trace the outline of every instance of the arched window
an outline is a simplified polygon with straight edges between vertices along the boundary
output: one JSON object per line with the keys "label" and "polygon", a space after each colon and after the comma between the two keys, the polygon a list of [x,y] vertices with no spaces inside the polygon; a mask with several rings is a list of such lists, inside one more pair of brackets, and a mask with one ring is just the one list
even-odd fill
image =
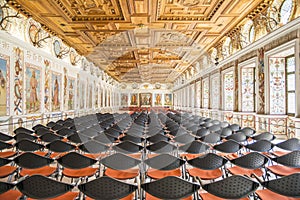
{"label": "arched window", "polygon": [[286,0],[281,4],[280,9],[280,22],[283,24],[285,24],[289,22],[292,14],[293,6],[293,0]]}
{"label": "arched window", "polygon": [[255,29],[253,25],[252,24],[249,30],[249,42],[252,43],[255,41]]}

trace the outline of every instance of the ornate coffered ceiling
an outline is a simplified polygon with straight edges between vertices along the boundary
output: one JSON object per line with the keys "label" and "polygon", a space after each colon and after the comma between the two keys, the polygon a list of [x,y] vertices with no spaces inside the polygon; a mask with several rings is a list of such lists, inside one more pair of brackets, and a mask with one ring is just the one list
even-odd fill
{"label": "ornate coffered ceiling", "polygon": [[262,0],[46,0],[7,0],[9,4],[24,14],[34,19],[42,24],[44,28],[61,38],[63,41],[93,62],[120,82],[147,82],[154,83],[158,82],[165,83],[172,82],[204,53],[215,44],[237,24],[243,20],[249,13],[257,7]]}

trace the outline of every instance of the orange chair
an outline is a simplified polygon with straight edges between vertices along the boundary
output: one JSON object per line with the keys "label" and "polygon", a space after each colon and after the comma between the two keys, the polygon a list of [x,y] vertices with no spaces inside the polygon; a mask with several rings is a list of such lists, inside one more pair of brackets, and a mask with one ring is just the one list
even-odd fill
{"label": "orange chair", "polygon": [[60,165],[64,167],[62,171],[62,174],[61,181],[63,177],[64,176],[68,177],[72,179],[75,178],[79,178],[90,177],[94,175],[96,176],[99,170],[98,166],[97,168],[91,167],[99,161],[96,160],[80,154],[76,152],[71,152],[64,155],[57,159],[57,161]]}
{"label": "orange chair", "polygon": [[17,171],[17,167],[12,166],[8,166],[9,162],[10,164],[12,160],[10,160],[6,158],[0,158],[0,178],[4,178],[9,176],[13,174]]}
{"label": "orange chair", "polygon": [[55,161],[53,159],[41,156],[34,153],[28,152],[24,153],[23,153],[14,159],[14,161],[17,165],[21,167],[20,172],[19,170],[19,175],[23,177],[24,176],[37,174],[47,176],[49,176],[53,174],[57,171],[57,168],[55,167],[50,166],[51,163]]}

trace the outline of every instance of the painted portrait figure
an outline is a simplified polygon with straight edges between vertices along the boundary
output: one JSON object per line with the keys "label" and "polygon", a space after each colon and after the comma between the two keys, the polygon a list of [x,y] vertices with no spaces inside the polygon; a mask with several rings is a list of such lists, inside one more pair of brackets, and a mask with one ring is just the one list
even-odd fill
{"label": "painted portrait figure", "polygon": [[27,75],[26,82],[26,108],[28,113],[35,113],[40,111],[40,101],[41,99],[39,97],[41,93],[40,89],[41,77],[40,71],[38,67],[26,63],[26,77]]}

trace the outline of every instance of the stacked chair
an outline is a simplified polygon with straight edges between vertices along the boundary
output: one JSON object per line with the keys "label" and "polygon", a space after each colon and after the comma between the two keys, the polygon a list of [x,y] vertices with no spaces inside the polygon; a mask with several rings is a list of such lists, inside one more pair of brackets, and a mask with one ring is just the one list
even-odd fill
{"label": "stacked chair", "polygon": [[38,124],[30,129],[22,127],[15,129],[12,134],[0,133],[0,199],[46,199],[57,200],[86,199],[157,200],[161,199],[208,200],[239,199],[259,199],[263,200],[274,199],[292,200],[300,198],[300,144],[299,139],[293,138],[278,143],[274,142],[275,136],[270,132],[258,133],[253,129],[205,117],[196,116],[189,113],[172,111],[164,112],[142,111],[129,113],[100,113],[50,122],[45,125]]}

